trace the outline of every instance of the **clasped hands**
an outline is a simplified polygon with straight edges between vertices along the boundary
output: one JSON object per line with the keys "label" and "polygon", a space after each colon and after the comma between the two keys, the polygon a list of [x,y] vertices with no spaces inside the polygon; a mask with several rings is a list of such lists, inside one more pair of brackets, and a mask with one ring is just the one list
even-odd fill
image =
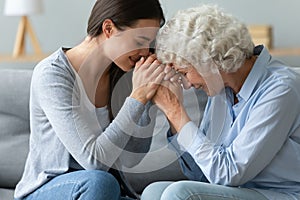
{"label": "clasped hands", "polygon": [[142,57],[136,64],[133,73],[132,84],[133,82],[133,88],[132,92],[130,96],[136,99],[145,105],[147,101],[152,100],[162,111],[166,116],[169,121],[172,128],[177,132],[181,129],[184,124],[190,121],[183,106],[183,96],[182,79],[182,75],[174,70],[171,65],[165,65],[158,61],[154,53],[147,58]]}

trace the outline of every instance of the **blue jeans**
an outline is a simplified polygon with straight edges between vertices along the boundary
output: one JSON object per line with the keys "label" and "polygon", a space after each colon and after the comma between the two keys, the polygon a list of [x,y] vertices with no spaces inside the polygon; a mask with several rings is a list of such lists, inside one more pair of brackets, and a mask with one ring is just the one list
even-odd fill
{"label": "blue jeans", "polygon": [[123,200],[131,198],[120,197],[120,187],[117,181],[114,176],[107,172],[98,170],[81,170],[79,171],[72,172],[57,176],[42,186],[26,197],[25,196],[24,200],[54,200],[52,199],[61,200],[75,199],[86,200]]}
{"label": "blue jeans", "polygon": [[159,182],[153,183],[146,187],[141,196],[141,200],[234,200],[238,199],[249,200],[267,200],[267,198],[262,195],[254,190],[243,188],[231,187],[200,182],[194,181],[179,181],[177,182]]}

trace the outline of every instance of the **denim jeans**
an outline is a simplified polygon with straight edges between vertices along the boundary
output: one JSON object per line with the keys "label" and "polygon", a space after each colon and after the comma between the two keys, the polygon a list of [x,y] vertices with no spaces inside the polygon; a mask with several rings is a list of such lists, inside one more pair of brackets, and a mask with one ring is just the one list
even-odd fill
{"label": "denim jeans", "polygon": [[176,182],[159,182],[153,183],[146,187],[141,196],[141,200],[235,200],[239,199],[248,200],[268,200],[263,195],[254,190],[243,188],[231,187],[200,182],[192,181],[180,181]]}
{"label": "denim jeans", "polygon": [[120,187],[117,181],[114,176],[107,172],[98,170],[79,170],[81,171],[76,171],[57,176],[42,186],[26,197],[25,196],[24,200],[66,200],[70,199],[91,200],[130,200],[130,198],[120,197]]}

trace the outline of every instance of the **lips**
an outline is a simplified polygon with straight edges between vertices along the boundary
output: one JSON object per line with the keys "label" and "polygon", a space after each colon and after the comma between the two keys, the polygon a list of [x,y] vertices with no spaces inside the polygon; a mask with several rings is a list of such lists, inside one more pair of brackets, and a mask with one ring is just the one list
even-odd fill
{"label": "lips", "polygon": [[204,86],[199,84],[193,84],[194,88],[198,89],[202,89],[203,91]]}
{"label": "lips", "polygon": [[129,57],[131,61],[135,63],[139,61],[141,57],[140,56],[138,57]]}

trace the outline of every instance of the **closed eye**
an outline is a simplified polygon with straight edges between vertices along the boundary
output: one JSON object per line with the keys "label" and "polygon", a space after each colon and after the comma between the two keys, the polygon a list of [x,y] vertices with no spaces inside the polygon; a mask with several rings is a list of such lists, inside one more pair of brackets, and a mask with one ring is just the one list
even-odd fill
{"label": "closed eye", "polygon": [[143,41],[144,42],[139,41],[136,40],[136,46],[139,48],[149,48],[150,46],[151,45],[147,42],[145,42]]}
{"label": "closed eye", "polygon": [[144,44],[140,42],[136,42],[136,45],[140,47],[144,46],[142,45]]}
{"label": "closed eye", "polygon": [[186,76],[187,72],[187,71],[183,69],[179,69],[178,71],[177,69],[177,72],[182,74],[182,75]]}

